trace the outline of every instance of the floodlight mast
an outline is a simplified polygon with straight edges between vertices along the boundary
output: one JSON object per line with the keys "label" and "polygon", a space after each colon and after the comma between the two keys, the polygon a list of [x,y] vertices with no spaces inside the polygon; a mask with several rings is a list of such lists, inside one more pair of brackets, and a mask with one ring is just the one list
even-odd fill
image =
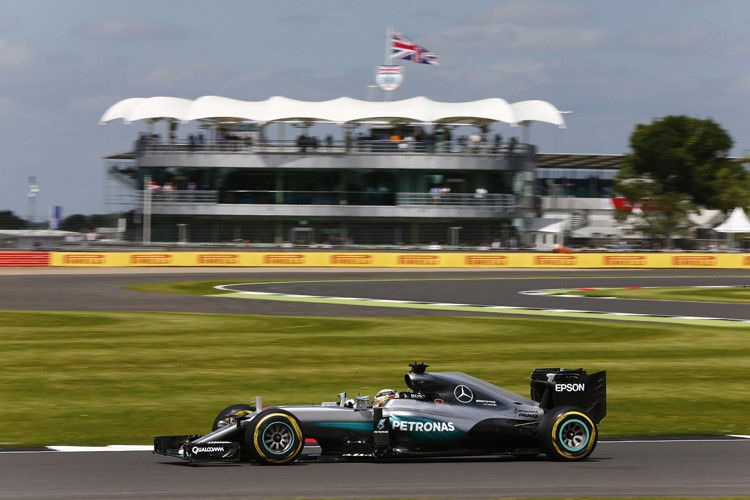
{"label": "floodlight mast", "polygon": [[36,207],[36,199],[39,192],[39,188],[37,184],[35,176],[29,176],[27,185],[28,189],[27,193],[28,205],[29,212],[28,215],[29,219],[29,223],[32,229],[34,224]]}
{"label": "floodlight mast", "polygon": [[152,210],[151,189],[152,189],[151,185],[152,179],[151,175],[146,175],[144,178],[143,201],[142,214],[142,241],[143,245],[148,245],[151,241],[151,214]]}

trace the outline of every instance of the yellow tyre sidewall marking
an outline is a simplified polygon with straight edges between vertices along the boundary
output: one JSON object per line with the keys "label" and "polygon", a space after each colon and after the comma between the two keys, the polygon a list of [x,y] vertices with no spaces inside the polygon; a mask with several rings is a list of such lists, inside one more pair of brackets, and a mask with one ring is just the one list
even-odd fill
{"label": "yellow tyre sidewall marking", "polygon": [[[273,413],[264,417],[256,424],[253,439],[253,443],[255,450],[263,459],[273,463],[284,463],[290,461],[290,458],[295,457],[303,443],[301,430],[297,424],[296,420],[288,415],[281,413]],[[259,445],[259,431],[262,424],[272,417],[283,417],[287,423],[291,425],[295,433],[295,438],[298,442],[297,449],[287,457],[283,459],[276,459],[266,456]]]}
{"label": "yellow tyre sidewall marking", "polygon": [[590,425],[590,432],[589,441],[585,449],[581,454],[584,455],[590,451],[596,439],[597,433],[596,427],[588,416],[580,412],[574,411],[569,411],[560,416],[555,422],[552,428],[551,435],[552,433],[552,443],[559,456],[570,459],[577,459],[580,455],[573,455],[560,449],[557,444],[556,437],[557,429],[560,423],[566,418],[570,416],[578,416],[583,418]]}

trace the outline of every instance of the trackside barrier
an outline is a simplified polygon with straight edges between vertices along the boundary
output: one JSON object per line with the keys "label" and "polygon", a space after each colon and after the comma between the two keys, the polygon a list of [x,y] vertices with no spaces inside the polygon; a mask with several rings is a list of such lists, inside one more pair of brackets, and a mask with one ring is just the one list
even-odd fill
{"label": "trackside barrier", "polygon": [[370,267],[439,268],[591,268],[599,269],[616,268],[692,268],[745,269],[750,268],[750,254],[735,254],[629,253],[625,254],[597,253],[574,254],[512,253],[425,253],[309,252],[280,251],[276,252],[51,252],[50,265],[70,267],[311,267],[333,267],[366,268]]}
{"label": "trackside barrier", "polygon": [[45,267],[50,265],[50,252],[20,251],[0,251],[0,267]]}

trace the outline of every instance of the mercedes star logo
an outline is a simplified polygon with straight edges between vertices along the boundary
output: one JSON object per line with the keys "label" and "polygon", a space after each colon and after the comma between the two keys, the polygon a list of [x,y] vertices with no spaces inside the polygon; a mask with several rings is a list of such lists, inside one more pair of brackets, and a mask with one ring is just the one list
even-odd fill
{"label": "mercedes star logo", "polygon": [[470,403],[473,399],[473,394],[470,388],[465,385],[458,385],[454,390],[454,395],[459,402],[464,403]]}

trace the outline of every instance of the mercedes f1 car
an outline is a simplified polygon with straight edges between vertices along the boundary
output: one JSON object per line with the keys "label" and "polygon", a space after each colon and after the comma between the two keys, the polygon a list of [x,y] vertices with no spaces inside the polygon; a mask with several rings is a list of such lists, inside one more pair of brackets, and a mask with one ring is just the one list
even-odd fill
{"label": "mercedes f1 car", "polygon": [[300,457],[306,442],[315,441],[321,450],[319,456],[345,460],[355,457],[382,458],[510,454],[519,457],[531,457],[543,453],[554,460],[579,461],[588,458],[597,444],[598,425],[606,414],[606,371],[588,375],[583,369],[536,369],[531,374],[531,399],[527,398],[466,374],[457,372],[427,373],[425,364],[413,363],[404,380],[411,392],[395,393],[381,405],[369,403],[367,396],[347,401],[345,393],[339,394],[339,401],[305,406],[282,406],[259,409],[243,404],[229,406],[217,415],[210,433],[202,435],[158,436],[154,438],[154,453],[177,457],[192,462],[231,461],[247,460],[269,465],[290,464]]}

